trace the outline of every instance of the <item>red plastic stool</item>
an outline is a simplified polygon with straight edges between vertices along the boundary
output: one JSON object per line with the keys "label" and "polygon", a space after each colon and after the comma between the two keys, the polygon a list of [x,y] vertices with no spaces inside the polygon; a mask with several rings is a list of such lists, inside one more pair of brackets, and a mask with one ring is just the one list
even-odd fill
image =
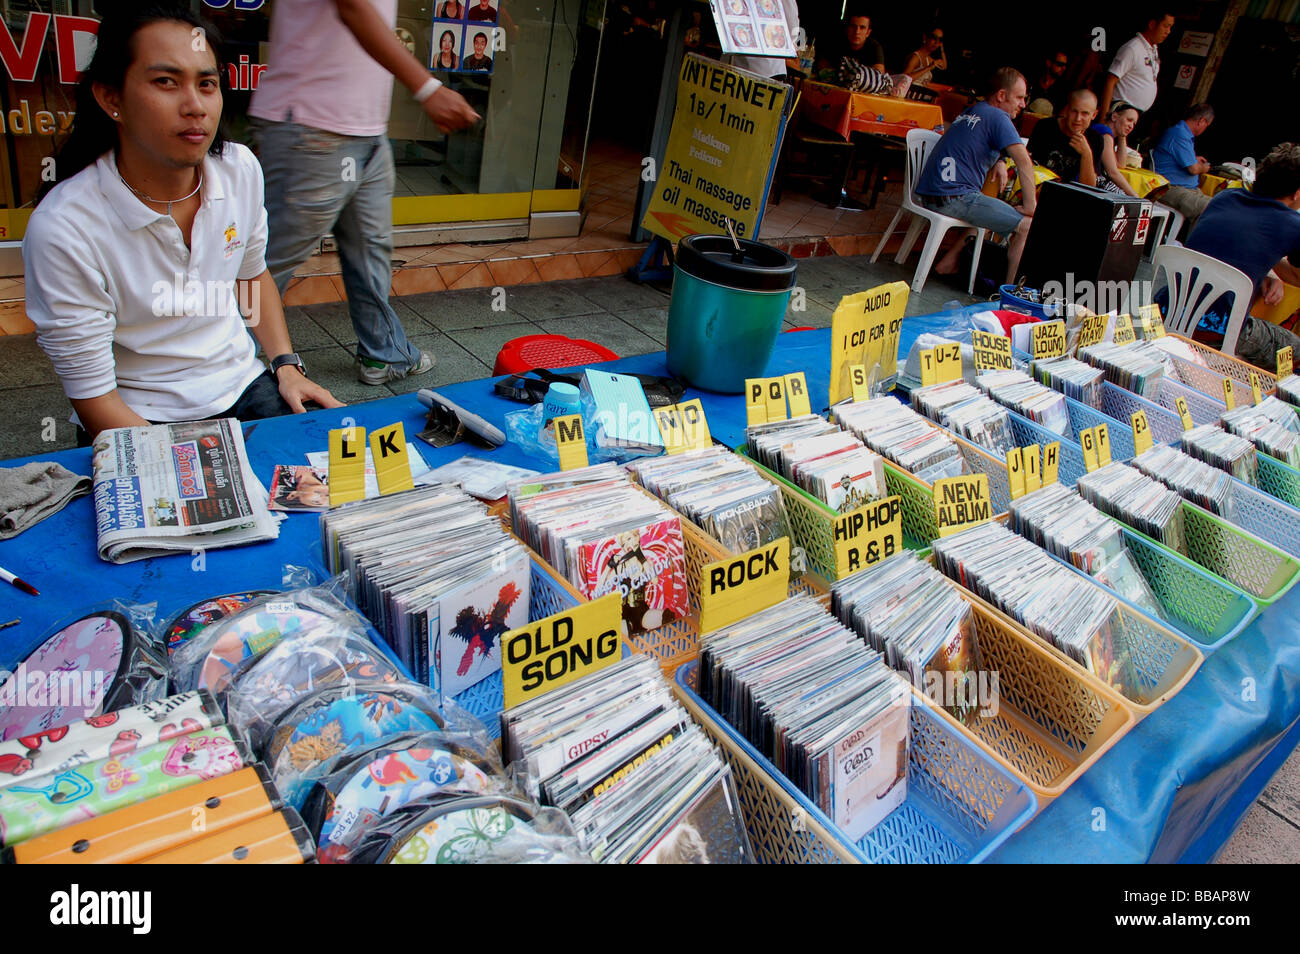
{"label": "red plastic stool", "polygon": [[571,339],[562,335],[539,334],[520,337],[506,342],[495,359],[493,375],[518,374],[537,368],[554,369],[617,360],[620,356],[593,341],[581,339]]}

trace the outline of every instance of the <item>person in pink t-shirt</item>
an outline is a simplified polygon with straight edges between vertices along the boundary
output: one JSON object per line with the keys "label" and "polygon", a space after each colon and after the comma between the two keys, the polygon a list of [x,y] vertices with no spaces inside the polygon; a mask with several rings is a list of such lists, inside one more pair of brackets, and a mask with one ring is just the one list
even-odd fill
{"label": "person in pink t-shirt", "polygon": [[435,359],[412,344],[389,300],[393,244],[391,202],[396,171],[386,134],[394,77],[407,88],[436,127],[446,132],[464,128],[481,119],[464,98],[435,79],[395,36],[397,0],[277,0],[272,9],[269,64],[250,106],[265,176],[269,234],[266,262],[283,295],[297,267],[311,255],[326,234],[332,233],[337,243],[351,320],[357,339],[357,377],[365,384],[379,385],[432,369]]}

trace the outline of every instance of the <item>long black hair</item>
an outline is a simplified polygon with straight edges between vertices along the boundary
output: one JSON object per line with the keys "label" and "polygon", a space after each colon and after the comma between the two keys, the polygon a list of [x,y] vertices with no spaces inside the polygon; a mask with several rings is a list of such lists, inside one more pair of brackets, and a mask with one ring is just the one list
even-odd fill
{"label": "long black hair", "polygon": [[[224,97],[228,90],[221,36],[213,26],[177,3],[127,3],[104,16],[99,27],[94,55],[89,66],[80,78],[76,91],[76,110],[71,134],[56,158],[56,182],[62,182],[96,162],[99,157],[118,146],[118,126],[102,109],[94,96],[93,85],[97,82],[120,91],[133,58],[132,40],[138,31],[156,22],[173,21],[183,23],[201,31],[204,41],[215,57]],[[217,157],[226,145],[223,123],[219,122],[209,153]]]}

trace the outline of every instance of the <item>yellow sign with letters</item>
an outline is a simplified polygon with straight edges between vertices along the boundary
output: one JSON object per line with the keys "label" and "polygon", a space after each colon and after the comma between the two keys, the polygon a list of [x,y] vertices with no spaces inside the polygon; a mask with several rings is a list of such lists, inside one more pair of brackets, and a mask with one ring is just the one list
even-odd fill
{"label": "yellow sign with letters", "polygon": [[741,554],[706,564],[700,568],[699,592],[701,604],[700,631],[706,633],[720,629],[787,598],[790,573],[790,542],[787,536]]}
{"label": "yellow sign with letters", "polygon": [[504,707],[508,709],[612,664],[621,658],[622,603],[620,593],[610,593],[597,599],[560,612],[501,635],[500,640],[504,698]]}

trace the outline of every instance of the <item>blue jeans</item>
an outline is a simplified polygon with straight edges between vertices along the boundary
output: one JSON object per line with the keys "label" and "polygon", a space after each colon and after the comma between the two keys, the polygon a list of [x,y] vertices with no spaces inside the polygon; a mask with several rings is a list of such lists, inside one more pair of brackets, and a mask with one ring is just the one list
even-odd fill
{"label": "blue jeans", "polygon": [[391,200],[396,176],[390,144],[385,136],[365,137],[346,136],[293,123],[253,121],[265,180],[265,204],[268,214],[267,266],[283,296],[296,268],[309,257],[325,235],[332,232],[337,243],[351,320],[357,339],[359,356],[407,369],[419,360],[419,351],[408,339],[402,324],[389,302],[393,250]]}

